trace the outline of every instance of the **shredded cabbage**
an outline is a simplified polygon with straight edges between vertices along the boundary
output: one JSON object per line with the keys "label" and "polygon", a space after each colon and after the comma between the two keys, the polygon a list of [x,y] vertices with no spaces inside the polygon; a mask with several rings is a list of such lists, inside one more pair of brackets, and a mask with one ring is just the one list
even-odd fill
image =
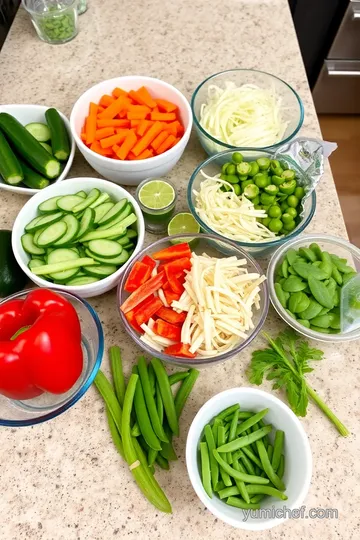
{"label": "shredded cabbage", "polygon": [[[199,192],[193,190],[196,200],[195,210],[204,223],[208,225],[212,230],[229,239],[238,241],[249,242],[259,242],[277,238],[280,238],[256,219],[267,217],[266,211],[261,209],[255,209],[253,203],[243,195],[239,197],[235,194],[233,187],[228,182],[221,180],[218,176],[210,177],[201,170],[201,173],[206,179],[201,183]],[[231,186],[231,191],[225,192],[220,189],[222,185]]]}
{"label": "shredded cabbage", "polygon": [[281,96],[276,95],[275,89],[264,89],[252,84],[247,84],[237,87],[235,83],[228,81],[223,89],[215,85],[210,85],[208,91],[208,102],[201,105],[200,114],[200,124],[207,132],[217,139],[235,147],[263,147],[270,146],[282,140],[289,123],[282,120]]}

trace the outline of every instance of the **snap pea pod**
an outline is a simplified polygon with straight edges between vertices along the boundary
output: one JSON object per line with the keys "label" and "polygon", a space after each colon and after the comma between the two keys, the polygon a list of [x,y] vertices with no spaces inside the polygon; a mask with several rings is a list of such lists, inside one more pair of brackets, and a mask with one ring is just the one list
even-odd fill
{"label": "snap pea pod", "polygon": [[230,415],[232,415],[236,410],[240,409],[240,405],[239,404],[235,404],[225,409],[216,416],[215,419],[219,419],[223,420]]}
{"label": "snap pea pod", "polygon": [[[217,439],[217,443],[221,445],[225,443],[225,429],[223,425],[218,425],[217,433],[218,437]],[[220,467],[220,474],[223,481],[226,486],[231,486],[232,484],[230,477],[224,468]],[[213,455],[216,460],[214,453],[214,449],[213,451]]]}
{"label": "snap pea pod", "polygon": [[216,447],[212,429],[210,425],[211,424],[207,424],[204,429],[205,438],[208,446],[210,464],[211,474],[211,480],[213,489],[214,491],[218,482],[219,476],[219,466],[215,458],[214,459],[213,451]]}
{"label": "snap pea pod", "polygon": [[[146,442],[149,447],[155,450],[161,450],[161,446],[160,442],[153,429],[148,412],[145,401],[144,395],[143,388],[141,384],[141,380],[139,378],[136,388],[134,399],[134,405],[138,426],[139,424],[140,431]],[[138,374],[138,369],[135,365],[133,368],[133,374]]]}
{"label": "snap pea pod", "polygon": [[247,473],[249,474],[256,475],[255,469],[252,463],[249,459],[243,452],[241,449],[237,452],[240,452],[240,456],[239,457],[241,460]]}
{"label": "snap pea pod", "polygon": [[269,484],[269,479],[260,477],[246,474],[236,470],[232,467],[222,458],[217,450],[214,450],[213,453],[215,458],[218,462],[220,466],[228,475],[232,477],[240,480],[246,483],[261,484]]}
{"label": "snap pea pod", "polygon": [[[138,375],[132,373],[127,387],[124,400],[124,407],[122,416],[121,431],[123,441],[125,458],[129,465],[137,464],[138,459],[138,455],[134,448],[133,441],[137,439],[132,439],[130,430],[131,412],[133,404],[135,392],[138,380]],[[164,512],[168,513],[172,512],[171,506],[169,502],[161,488],[149,471],[146,471],[144,466],[141,464],[131,469],[132,474],[139,487],[148,499],[155,507]]]}
{"label": "snap pea pod", "polygon": [[158,453],[156,457],[156,462],[162,469],[167,470],[170,468],[168,460]]}
{"label": "snap pea pod", "polygon": [[284,443],[284,439],[285,435],[283,430],[277,430],[275,434],[273,455],[271,460],[272,466],[275,472],[278,470],[283,449]]}
{"label": "snap pea pod", "polygon": [[114,444],[117,450],[123,459],[125,460],[124,451],[122,441],[117,427],[108,407],[106,405],[106,412],[109,428],[112,438]]}
{"label": "snap pea pod", "polygon": [[149,448],[148,455],[148,466],[151,467],[154,463],[156,460],[158,455],[158,451],[151,448]]}
{"label": "snap pea pod", "polygon": [[245,454],[258,468],[262,469],[262,465],[260,460],[257,455],[253,452],[250,446],[246,446],[236,451],[233,455],[233,459],[237,459],[243,454]]}
{"label": "snap pea pod", "polygon": [[242,509],[250,509],[255,510],[260,509],[260,505],[258,504],[251,503],[247,503],[239,498],[237,497],[229,497],[226,502],[226,504]]}
{"label": "snap pea pod", "polygon": [[135,422],[131,430],[131,435],[134,437],[139,437],[141,434],[140,428],[137,422]]}
{"label": "snap pea pod", "polygon": [[172,437],[173,435],[167,423],[168,422],[164,422],[164,430],[166,435],[168,439],[168,442],[162,442],[161,447],[160,453],[163,457],[169,461],[175,461],[178,459],[172,444]]}
{"label": "snap pea pod", "polygon": [[221,490],[218,491],[218,494],[220,499],[224,499],[233,496],[240,495],[240,492],[237,486],[236,485],[234,486],[226,487]]}
{"label": "snap pea pod", "polygon": [[266,496],[262,494],[258,494],[251,497],[250,502],[254,504],[257,504]]}
{"label": "snap pea pod", "polygon": [[273,469],[267,452],[263,442],[260,438],[256,443],[258,450],[259,456],[263,466],[264,471],[271,482],[276,488],[282,491],[285,490],[285,486],[283,482],[277,475]]}
{"label": "snap pea pod", "polygon": [[211,474],[210,468],[210,464],[208,447],[206,442],[201,442],[200,445],[201,464],[202,476],[202,480],[203,486],[206,492],[211,499],[212,497]]}
{"label": "snap pea pod", "polygon": [[265,409],[253,415],[249,418],[237,426],[236,433],[237,436],[253,426],[253,425],[257,423],[269,412],[268,408]]}
{"label": "snap pea pod", "polygon": [[[228,440],[229,442],[235,439],[236,437],[236,431],[238,423],[239,408],[233,413],[231,420],[229,424],[229,429]],[[229,452],[227,455],[227,462],[231,464],[232,458],[232,454]]]}
{"label": "snap pea pod", "polygon": [[120,436],[122,436],[122,410],[120,405],[116,397],[115,393],[111,384],[101,370],[99,370],[94,380],[94,383],[106,404],[112,417],[119,432]]}
{"label": "snap pea pod", "polygon": [[272,496],[278,498],[282,500],[287,500],[288,498],[284,493],[270,486],[264,485],[249,484],[247,487],[247,492],[248,490],[249,495],[256,494],[263,494]]}
{"label": "snap pea pod", "polygon": [[[251,501],[250,500],[244,481],[237,479],[239,478],[234,478],[236,486],[238,487],[239,491],[240,494],[247,504]],[[233,467],[235,471],[242,472],[240,473],[246,474],[246,472],[242,466],[239,462],[240,461],[234,461],[233,463]]]}
{"label": "snap pea pod", "polygon": [[155,372],[151,363],[149,363],[147,367],[148,369],[148,376],[151,388],[153,395],[155,394],[156,380]]}
{"label": "snap pea pod", "polygon": [[[169,380],[163,365],[159,359],[153,358],[151,361],[152,366],[153,366],[160,391],[165,413],[171,430],[175,435],[179,435],[179,428],[177,412],[175,406],[174,400],[169,382]],[[190,376],[189,377],[183,381],[182,385],[179,390],[180,391],[182,386],[186,383]]]}
{"label": "snap pea pod", "polygon": [[185,379],[189,376],[189,371],[184,371],[182,372],[177,372],[172,374],[168,377],[170,386],[171,386]]}
{"label": "snap pea pod", "polygon": [[199,371],[193,368],[189,370],[189,375],[183,381],[175,396],[175,410],[178,419],[181,414],[187,400],[197,379],[199,375]]}
{"label": "snap pea pod", "polygon": [[285,468],[285,459],[283,453],[280,457],[280,459],[279,466],[277,470],[277,474],[280,479],[282,479],[284,474]]}
{"label": "snap pea pod", "polygon": [[164,416],[164,408],[161,396],[160,390],[157,384],[156,385],[156,405],[159,419],[161,423],[162,424],[163,424]]}
{"label": "snap pea pod", "polygon": [[109,350],[110,361],[115,390],[116,396],[121,406],[123,406],[124,397],[126,388],[122,365],[121,352],[119,346],[112,346]]}
{"label": "snap pea pod", "polygon": [[249,435],[244,436],[236,439],[226,444],[222,445],[217,448],[218,452],[234,452],[234,451],[249,445],[271,432],[272,426],[267,424],[266,426],[253,432]]}
{"label": "snap pea pod", "polygon": [[270,463],[272,462],[272,459],[274,448],[271,444],[269,444],[266,450],[267,450],[267,452]]}
{"label": "snap pea pod", "polygon": [[216,485],[214,491],[218,493],[220,491],[226,487],[223,481],[221,479]]}

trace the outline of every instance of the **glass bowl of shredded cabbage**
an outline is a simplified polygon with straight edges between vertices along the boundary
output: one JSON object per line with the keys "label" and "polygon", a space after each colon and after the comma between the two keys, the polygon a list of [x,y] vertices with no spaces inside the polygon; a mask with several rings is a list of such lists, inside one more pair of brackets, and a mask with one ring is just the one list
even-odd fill
{"label": "glass bowl of shredded cabbage", "polygon": [[196,89],[191,98],[191,104],[196,130],[203,148],[210,156],[227,149],[231,149],[236,147],[265,149],[274,148],[291,140],[301,128],[304,118],[304,109],[301,99],[294,89],[284,81],[275,76],[265,72],[248,69],[237,69],[221,72],[213,75],[204,80]]}
{"label": "glass bowl of shredded cabbage", "polygon": [[[195,169],[188,184],[187,193],[187,203],[192,214],[198,223],[203,233],[214,234],[223,239],[229,240],[255,257],[260,259],[268,256],[284,243],[298,236],[308,225],[315,214],[316,204],[316,197],[315,190],[309,195],[304,197],[298,207],[298,216],[296,228],[286,234],[273,232],[263,224],[267,210],[258,206],[243,195],[237,195],[234,190],[234,186],[220,178],[223,165],[232,161],[234,154],[233,150],[222,152],[208,158]],[[244,162],[262,159],[273,159],[271,152],[255,149],[241,149],[235,149],[235,153],[241,152]],[[300,177],[305,174],[296,163],[285,156],[275,155],[285,167],[288,162],[296,174],[301,186],[305,182]],[[223,184],[227,185],[225,190]]]}

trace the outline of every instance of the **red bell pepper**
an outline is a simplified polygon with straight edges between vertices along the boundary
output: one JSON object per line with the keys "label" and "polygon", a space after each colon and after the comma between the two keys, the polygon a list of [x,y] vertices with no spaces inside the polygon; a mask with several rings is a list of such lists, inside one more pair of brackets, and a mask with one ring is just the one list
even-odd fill
{"label": "red bell pepper", "polygon": [[151,270],[152,270],[156,267],[156,263],[150,256],[146,255],[142,258],[141,262],[142,262],[147,265],[150,266]]}
{"label": "red bell pepper", "polygon": [[186,317],[186,313],[185,312],[181,313],[176,313],[173,309],[162,306],[156,313],[156,315],[165,321],[170,323],[173,324],[181,324],[185,321]]}
{"label": "red bell pepper", "polygon": [[178,326],[169,323],[159,318],[156,321],[154,326],[153,331],[160,336],[170,339],[177,342],[181,340],[181,328]]}
{"label": "red bell pepper", "polygon": [[194,358],[197,356],[189,351],[190,346],[189,344],[177,343],[178,344],[171,345],[164,349],[163,353],[173,356],[188,358]]}
{"label": "red bell pepper", "polygon": [[71,303],[59,295],[47,289],[38,289],[29,293],[25,301],[16,301],[7,302],[0,307],[0,365],[0,393],[12,399],[30,399],[45,392],[60,394],[68,391],[75,383],[81,374],[83,366],[83,357],[81,345],[81,329],[77,314]]}
{"label": "red bell pepper", "polygon": [[142,305],[135,310],[135,317],[136,321],[139,326],[144,323],[148,323],[149,319],[164,305],[158,297],[150,297]]}
{"label": "red bell pepper", "polygon": [[131,310],[125,314],[125,316],[128,322],[132,327],[133,329],[139,333],[143,334],[144,333],[142,329],[138,324],[135,318],[135,310]]}
{"label": "red bell pepper", "polygon": [[165,272],[162,272],[151,278],[145,283],[143,284],[127,298],[120,308],[124,313],[126,313],[137,307],[140,303],[146,299],[160,288],[162,287],[166,280]]}
{"label": "red bell pepper", "polygon": [[152,254],[152,258],[156,260],[168,260],[178,259],[184,257],[191,258],[191,250],[188,243],[182,243],[180,244],[176,244]]}
{"label": "red bell pepper", "polygon": [[175,301],[179,300],[181,295],[173,292],[172,290],[165,290],[164,288],[164,294],[167,302],[171,307],[172,302]]}
{"label": "red bell pepper", "polygon": [[182,284],[179,280],[179,279],[174,276],[170,276],[168,280],[171,290],[175,293],[181,296],[182,292],[183,294],[184,288]]}
{"label": "red bell pepper", "polygon": [[191,270],[192,264],[190,259],[186,257],[182,257],[182,258],[174,260],[164,265],[164,268],[167,276],[171,275],[172,276],[180,277],[186,269],[187,270]]}
{"label": "red bell pepper", "polygon": [[136,291],[139,287],[149,279],[152,271],[151,267],[144,263],[137,260],[133,266],[127,279],[124,288],[128,292],[132,292]]}

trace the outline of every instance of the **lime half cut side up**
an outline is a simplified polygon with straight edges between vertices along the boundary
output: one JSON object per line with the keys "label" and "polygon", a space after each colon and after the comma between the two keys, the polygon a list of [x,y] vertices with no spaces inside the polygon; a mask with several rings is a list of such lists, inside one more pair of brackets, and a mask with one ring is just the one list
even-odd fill
{"label": "lime half cut side up", "polygon": [[[198,234],[200,231],[200,227],[194,217],[189,213],[179,213],[172,218],[168,225],[168,234],[169,236],[181,234]],[[186,241],[192,245],[195,243],[196,239],[191,240],[187,239],[184,240],[180,238],[170,242],[175,243],[181,243],[182,241]]]}
{"label": "lime half cut side up", "polygon": [[138,196],[140,203],[145,207],[152,210],[156,210],[165,209],[173,203],[175,199],[175,191],[173,187],[167,182],[162,180],[153,180],[146,183],[140,190]]}

